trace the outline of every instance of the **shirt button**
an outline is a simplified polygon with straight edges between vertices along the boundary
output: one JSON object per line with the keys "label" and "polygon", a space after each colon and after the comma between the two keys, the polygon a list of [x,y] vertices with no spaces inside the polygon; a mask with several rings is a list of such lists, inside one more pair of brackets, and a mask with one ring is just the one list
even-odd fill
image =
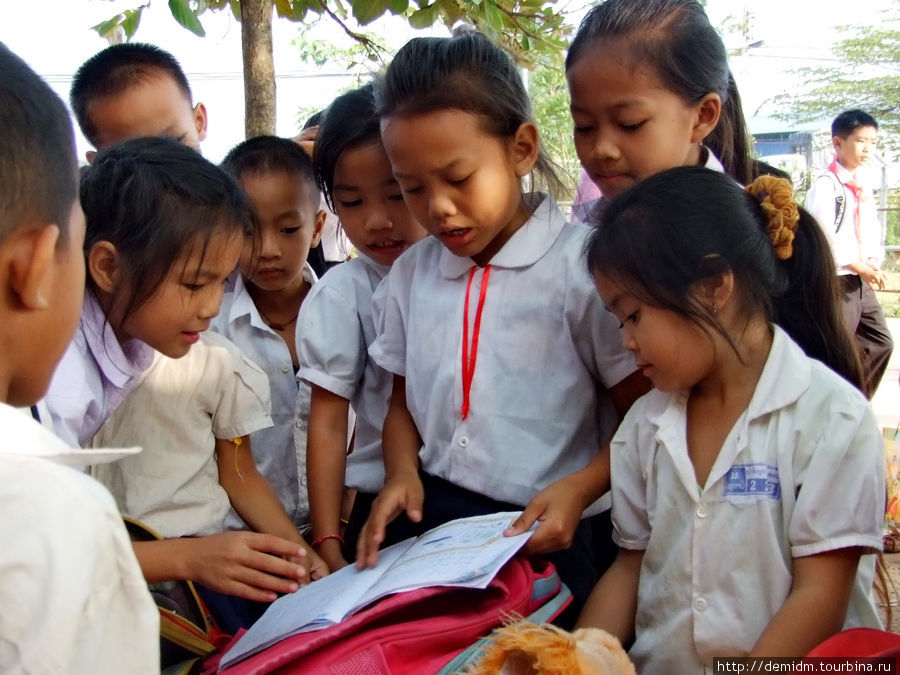
{"label": "shirt button", "polygon": [[307,481],[306,477],[301,477],[299,482],[301,486],[306,486],[307,482]]}
{"label": "shirt button", "polygon": [[696,510],[696,516],[701,519],[707,517],[707,510],[705,504],[700,503]]}
{"label": "shirt button", "polygon": [[698,612],[702,612],[706,610],[707,606],[707,601],[703,598],[697,598],[694,602],[694,607]]}
{"label": "shirt button", "polygon": [[464,448],[468,446],[469,444],[469,438],[465,436],[463,436],[459,438],[458,442],[460,446]]}
{"label": "shirt button", "polygon": [[281,367],[281,372],[286,373],[290,372],[292,368],[291,364],[287,363],[283,363]]}

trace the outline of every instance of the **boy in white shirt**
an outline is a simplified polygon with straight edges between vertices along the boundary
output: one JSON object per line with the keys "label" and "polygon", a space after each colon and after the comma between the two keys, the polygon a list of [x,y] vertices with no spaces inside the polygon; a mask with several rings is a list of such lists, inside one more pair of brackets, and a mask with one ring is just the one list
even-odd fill
{"label": "boy in white shirt", "polygon": [[25,63],[0,44],[0,184],[0,284],[5,289],[0,304],[0,422],[4,430],[0,459],[0,533],[4,543],[0,560],[0,670],[5,673],[112,672],[159,673],[159,619],[123,525],[111,497],[100,485],[73,467],[85,463],[81,455],[11,406],[31,406],[44,394],[56,365],[69,343],[80,317],[85,274],[83,254],[84,220],[77,198],[77,167],[71,123],[62,103]]}
{"label": "boy in white shirt", "polygon": [[837,116],[832,123],[832,141],[836,157],[825,172],[816,178],[807,195],[805,205],[822,227],[830,243],[843,293],[842,317],[860,349],[865,373],[865,390],[871,399],[887,367],[894,344],[875,291],[884,288],[886,278],[880,267],[884,257],[880,224],[877,219],[872,192],[860,183],[858,173],[875,154],[878,124],[872,116],[860,110],[848,110]]}

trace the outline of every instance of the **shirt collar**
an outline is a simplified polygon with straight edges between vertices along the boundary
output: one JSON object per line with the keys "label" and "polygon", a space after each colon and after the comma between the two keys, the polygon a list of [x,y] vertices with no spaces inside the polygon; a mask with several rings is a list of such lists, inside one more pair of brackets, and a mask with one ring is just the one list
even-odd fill
{"label": "shirt collar", "polygon": [[[251,325],[262,330],[270,331],[271,329],[263,320],[247,288],[243,275],[236,271],[233,281],[233,298],[228,315],[229,325],[233,323],[242,317],[248,317]],[[302,272],[304,278],[311,286],[319,280],[309,263],[305,263]]]}
{"label": "shirt collar", "polygon": [[0,404],[0,425],[4,430],[4,442],[0,444],[0,454],[39,457],[71,468],[80,469],[91,465],[106,463],[140,452],[141,448],[113,449],[83,449],[70,447],[58,437],[31,417],[28,409],[16,409],[5,404]]}
{"label": "shirt collar", "polygon": [[849,181],[855,180],[855,173],[844,166],[836,159],[835,160],[836,175],[841,183],[845,183]]}
{"label": "shirt collar", "polygon": [[365,263],[367,267],[374,271],[379,279],[383,279],[392,268],[388,265],[384,265],[376,262],[372,259],[364,254],[358,252],[357,257]]}
{"label": "shirt collar", "polygon": [[126,384],[149,368],[155,356],[154,350],[148,345],[135,338],[121,345],[112,327],[93,294],[89,292],[85,294],[81,325],[87,346],[104,378],[117,388],[123,388]]}
{"label": "shirt collar", "polygon": [[[490,261],[491,267],[520,268],[531,266],[551,249],[565,224],[565,220],[552,198],[545,193],[531,193],[522,197],[536,207],[526,222],[519,228]],[[470,257],[458,257],[442,246],[439,263],[440,274],[445,278],[452,279],[459,278],[476,264]]]}

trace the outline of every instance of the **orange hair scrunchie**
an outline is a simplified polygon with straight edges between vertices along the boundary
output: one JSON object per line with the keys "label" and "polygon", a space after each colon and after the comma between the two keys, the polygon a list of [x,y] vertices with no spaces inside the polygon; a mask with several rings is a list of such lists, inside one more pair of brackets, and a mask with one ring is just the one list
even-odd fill
{"label": "orange hair scrunchie", "polygon": [[755,179],[745,190],[756,199],[760,206],[766,219],[766,229],[773,246],[776,257],[781,260],[789,259],[792,255],[794,235],[799,219],[799,210],[793,199],[793,191],[790,182],[785,179],[767,175],[762,175]]}

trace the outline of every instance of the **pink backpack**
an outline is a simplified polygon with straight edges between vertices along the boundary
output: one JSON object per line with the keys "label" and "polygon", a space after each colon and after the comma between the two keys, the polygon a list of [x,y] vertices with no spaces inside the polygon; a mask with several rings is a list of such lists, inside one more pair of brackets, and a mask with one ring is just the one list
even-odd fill
{"label": "pink backpack", "polygon": [[[222,671],[230,675],[266,673],[301,673],[305,675],[416,675],[457,672],[480,654],[480,641],[511,616],[526,617],[538,623],[552,619],[570,603],[571,595],[549,562],[517,556],[510,560],[484,590],[441,587],[431,587],[396,594],[376,602],[343,622],[319,631],[294,635]],[[207,669],[215,669],[219,663],[218,658],[206,663]]]}

